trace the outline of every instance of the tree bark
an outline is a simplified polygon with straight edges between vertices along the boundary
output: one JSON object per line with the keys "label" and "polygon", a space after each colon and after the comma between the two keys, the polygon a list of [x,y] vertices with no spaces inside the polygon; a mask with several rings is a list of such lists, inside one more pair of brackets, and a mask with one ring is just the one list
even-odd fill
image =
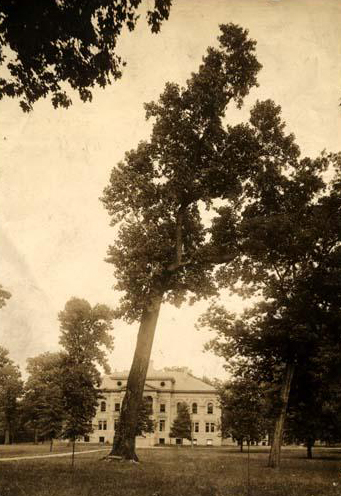
{"label": "tree bark", "polygon": [[155,331],[163,295],[162,290],[154,293],[150,298],[149,305],[144,309],[140,324],[135,352],[126,387],[126,392],[122,404],[118,428],[115,433],[114,441],[110,456],[120,456],[125,459],[139,461],[135,452],[135,441],[138,412],[142,399]]}
{"label": "tree bark", "polygon": [[240,443],[239,441],[240,445],[240,452],[243,452],[243,439],[240,439]]}
{"label": "tree bark", "polygon": [[36,428],[34,428],[34,444],[37,445],[38,443],[38,429]]}
{"label": "tree bark", "polygon": [[268,465],[269,467],[276,468],[280,465],[280,455],[283,433],[286,414],[292,379],[293,377],[295,366],[293,363],[289,362],[286,365],[280,396],[281,407],[275,425],[269,458]]}
{"label": "tree bark", "polygon": [[310,438],[307,441],[307,457],[308,459],[312,459],[313,458],[312,449],[314,445],[314,440]]}
{"label": "tree bark", "polygon": [[75,439],[73,439],[72,442],[72,468],[74,467],[74,463],[75,451]]}
{"label": "tree bark", "polygon": [[51,438],[50,441],[50,452],[52,452],[53,446],[53,438]]}
{"label": "tree bark", "polygon": [[10,428],[8,427],[6,427],[5,432],[5,439],[4,443],[5,445],[9,445],[10,443]]}

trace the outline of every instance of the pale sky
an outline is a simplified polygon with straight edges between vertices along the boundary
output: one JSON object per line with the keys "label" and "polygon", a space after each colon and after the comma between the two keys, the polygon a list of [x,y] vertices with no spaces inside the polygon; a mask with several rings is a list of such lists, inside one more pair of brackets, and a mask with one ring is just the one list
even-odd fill
{"label": "pale sky", "polygon": [[[24,368],[26,358],[45,351],[58,349],[58,326],[57,315],[71,296],[86,298],[93,304],[100,302],[114,307],[120,296],[113,291],[113,267],[104,262],[107,248],[114,238],[114,230],[109,227],[109,217],[98,199],[107,183],[111,169],[123,156],[126,150],[136,147],[139,141],[149,137],[150,123],[145,123],[143,103],[157,99],[167,80],[184,84],[191,72],[196,70],[208,45],[215,44],[221,23],[234,22],[250,30],[250,36],[257,40],[257,56],[263,67],[259,76],[260,88],[252,90],[242,111],[231,111],[228,115],[229,122],[246,121],[250,107],[258,99],[271,98],[281,105],[288,130],[294,132],[304,154],[315,156],[322,150],[337,151],[341,149],[340,136],[341,112],[341,0],[174,0],[169,21],[164,23],[160,34],[152,35],[142,19],[134,33],[126,33],[120,40],[119,52],[128,63],[121,80],[104,90],[95,89],[92,103],[83,104],[75,97],[73,106],[67,110],[54,110],[49,100],[39,101],[29,115],[22,113],[16,100],[5,99],[0,102],[0,283],[12,293],[12,298],[0,314],[0,343],[10,350],[11,357]],[[221,360],[202,351],[203,344],[212,336],[194,329],[194,323],[207,304],[202,303],[192,307],[174,308],[166,304],[162,309],[152,353],[155,368],[173,365],[186,365],[197,374],[223,378],[225,374]],[[115,350],[109,359],[113,369],[130,368],[138,325],[129,326],[118,321],[115,325]],[[229,310],[240,310],[242,303],[235,298],[224,298]]]}

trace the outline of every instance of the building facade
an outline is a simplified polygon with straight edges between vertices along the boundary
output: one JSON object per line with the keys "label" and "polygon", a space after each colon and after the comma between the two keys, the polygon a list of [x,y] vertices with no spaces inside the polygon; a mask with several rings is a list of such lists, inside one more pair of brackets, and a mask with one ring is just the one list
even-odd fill
{"label": "building facade", "polygon": [[[191,444],[204,446],[211,445],[216,446],[221,444],[220,422],[221,414],[217,393],[214,387],[186,373],[177,371],[158,371],[150,367],[147,374],[144,393],[151,405],[153,413],[151,417],[154,421],[155,428],[154,432],[136,438],[136,447],[173,444],[181,444],[181,440],[168,437],[173,422],[177,415],[178,404],[185,402],[188,406],[192,424],[192,441],[183,440],[183,444]],[[102,384],[103,398],[100,402],[93,423],[94,432],[84,439],[91,442],[112,442],[118,422],[121,406],[125,392],[128,373],[116,373],[104,377]]]}

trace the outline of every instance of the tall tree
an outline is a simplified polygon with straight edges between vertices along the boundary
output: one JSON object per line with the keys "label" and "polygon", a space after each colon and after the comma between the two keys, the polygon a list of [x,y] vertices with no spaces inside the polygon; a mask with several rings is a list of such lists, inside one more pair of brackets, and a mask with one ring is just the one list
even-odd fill
{"label": "tall tree", "polygon": [[150,141],[140,143],[136,149],[127,153],[124,160],[113,169],[109,185],[104,192],[103,202],[112,219],[110,224],[119,225],[117,242],[109,248],[107,261],[115,265],[116,289],[124,292],[118,315],[129,322],[140,321],[140,325],[135,353],[128,380],[126,394],[122,405],[120,426],[116,433],[112,454],[135,458],[135,434],[139,405],[142,399],[144,384],[160,307],[164,300],[178,305],[185,301],[187,292],[195,298],[207,297],[215,292],[212,270],[214,264],[229,262],[235,255],[235,247],[231,244],[218,249],[206,247],[206,231],[200,205],[212,208],[214,199],[225,199],[231,206],[236,201],[259,153],[255,131],[246,125],[225,126],[223,120],[228,105],[234,103],[239,107],[251,88],[257,85],[257,74],[261,66],[254,55],[256,42],[248,38],[248,33],[237,25],[221,25],[218,48],[209,48],[197,73],[192,74],[184,88],[169,82],[159,100],[146,105],[147,117],[155,120]]}
{"label": "tall tree", "polygon": [[170,432],[169,436],[172,438],[178,438],[182,440],[185,439],[192,440],[192,435],[191,420],[188,405],[185,403],[179,403],[178,408],[177,416],[174,420]]}
{"label": "tall tree", "polygon": [[[123,29],[133,30],[139,17],[138,10],[142,0],[121,0],[117,2],[110,0],[85,0],[36,1],[32,4],[18,0],[8,0],[0,3],[0,63],[6,67],[8,75],[0,78],[0,99],[5,96],[20,98],[20,106],[25,112],[30,111],[37,100],[51,95],[53,107],[69,107],[72,103],[69,90],[65,89],[66,85],[72,90],[77,90],[82,101],[91,101],[93,87],[97,85],[103,88],[122,76],[122,69],[125,63],[117,52],[117,43]],[[153,9],[147,11],[147,19],[153,33],[157,33],[163,21],[168,19],[172,0],[155,0]]]}
{"label": "tall tree", "polygon": [[21,374],[19,369],[9,357],[8,351],[0,346],[0,421],[3,426],[5,434],[5,444],[8,444],[12,441],[16,423],[18,416],[18,399],[22,393],[23,384],[21,378]]}
{"label": "tall tree", "polygon": [[92,420],[96,413],[96,408],[101,394],[99,389],[101,382],[100,373],[97,367],[99,365],[103,367],[108,374],[109,368],[105,351],[113,349],[113,339],[111,335],[112,327],[113,313],[111,309],[105,305],[96,304],[93,308],[85,299],[71,298],[66,304],[64,310],[59,315],[61,333],[60,342],[65,351],[62,355],[60,376],[59,377],[62,392],[64,417],[62,436],[71,440],[73,449],[72,465],[74,461],[75,442],[78,438],[92,431]]}
{"label": "tall tree", "polygon": [[[246,295],[252,285],[266,300],[245,312],[241,319],[231,315],[222,308],[213,306],[203,319],[202,323],[218,331],[218,336],[211,344],[217,353],[229,358],[237,353],[249,360],[257,371],[271,369],[276,381],[282,376],[282,384],[280,392],[280,402],[269,462],[269,466],[278,466],[280,458],[280,448],[292,379],[295,370],[301,370],[307,360],[320,352],[322,342],[324,347],[340,346],[340,329],[341,277],[340,264],[341,234],[340,165],[340,155],[324,155],[316,160],[303,159],[293,175],[284,174],[259,188],[261,194],[243,212],[238,228],[237,238],[240,244],[241,257],[233,262],[227,270],[221,270],[219,276],[222,286],[242,282],[242,290]],[[230,215],[224,220],[224,211],[217,221],[217,241],[222,242],[229,228]],[[323,180],[322,173],[328,166],[336,171],[335,179],[327,186]]]}

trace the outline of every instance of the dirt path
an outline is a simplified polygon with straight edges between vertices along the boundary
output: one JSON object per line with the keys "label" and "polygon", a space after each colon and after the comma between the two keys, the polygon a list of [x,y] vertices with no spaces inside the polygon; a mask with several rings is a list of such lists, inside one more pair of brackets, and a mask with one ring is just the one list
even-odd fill
{"label": "dirt path", "polygon": [[[33,459],[43,458],[58,457],[68,456],[72,455],[72,452],[68,452],[66,453],[56,453],[41,455],[20,456],[12,457],[0,457],[0,462],[5,461],[11,461]],[[102,451],[108,451],[108,448],[104,448],[100,449],[92,450],[86,450],[73,453],[76,455],[90,453]]]}

